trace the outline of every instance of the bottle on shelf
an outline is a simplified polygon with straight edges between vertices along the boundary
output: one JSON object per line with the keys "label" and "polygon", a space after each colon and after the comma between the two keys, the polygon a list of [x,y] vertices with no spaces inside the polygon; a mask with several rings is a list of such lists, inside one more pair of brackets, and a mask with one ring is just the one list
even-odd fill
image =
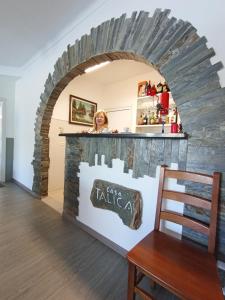
{"label": "bottle on shelf", "polygon": [[155,85],[153,84],[150,91],[150,96],[154,96],[158,93],[157,92]]}
{"label": "bottle on shelf", "polygon": [[157,88],[157,93],[162,93],[163,89],[163,86],[161,82],[160,81],[157,85],[156,90]]}
{"label": "bottle on shelf", "polygon": [[175,119],[174,123],[177,123],[178,116],[177,107],[175,107],[174,112]]}
{"label": "bottle on shelf", "polygon": [[151,94],[151,85],[150,81],[149,81],[147,89],[147,96],[150,96]]}
{"label": "bottle on shelf", "polygon": [[[176,105],[172,97],[168,92],[170,91],[169,87],[167,83],[162,81],[155,84],[153,81],[147,80],[149,81],[143,81],[138,83],[138,88],[137,111],[137,125],[145,127],[145,125],[162,125],[162,132],[164,132],[164,126],[166,127],[169,123],[171,126],[171,132],[182,132],[182,124],[180,124],[180,119],[177,110]],[[158,131],[159,126],[157,126],[153,129],[149,128],[148,130]],[[147,132],[147,128],[142,130]],[[142,128],[138,129],[141,132]]]}
{"label": "bottle on shelf", "polygon": [[148,94],[148,82],[146,80],[145,89],[145,95],[143,96],[147,96]]}
{"label": "bottle on shelf", "polygon": [[167,92],[162,92],[160,95],[160,102],[161,106],[160,113],[161,116],[168,115],[169,105],[169,93]]}
{"label": "bottle on shelf", "polygon": [[137,121],[137,125],[143,125],[143,114],[141,114]]}
{"label": "bottle on shelf", "polygon": [[154,112],[151,112],[149,120],[149,124],[152,125],[156,124],[155,123],[155,116]]}
{"label": "bottle on shelf", "polygon": [[156,115],[155,120],[155,124],[160,124],[160,120],[159,116]]}
{"label": "bottle on shelf", "polygon": [[169,123],[171,124],[176,122],[177,120],[176,114],[177,110],[176,106],[177,105],[173,104],[169,106]]}
{"label": "bottle on shelf", "polygon": [[148,124],[148,120],[147,113],[145,113],[143,119],[143,125],[147,125]]}
{"label": "bottle on shelf", "polygon": [[178,131],[180,132],[178,133],[183,133],[183,127],[181,122],[179,125]]}
{"label": "bottle on shelf", "polygon": [[171,119],[171,133],[178,133],[179,127],[177,123],[177,107],[175,107],[173,111],[173,115]]}
{"label": "bottle on shelf", "polygon": [[176,123],[172,123],[171,126],[171,133],[178,133],[178,128],[179,130],[178,125],[177,123]]}
{"label": "bottle on shelf", "polygon": [[165,125],[166,119],[166,115],[164,115],[162,116],[161,117],[162,131],[160,132],[164,133],[165,131]]}

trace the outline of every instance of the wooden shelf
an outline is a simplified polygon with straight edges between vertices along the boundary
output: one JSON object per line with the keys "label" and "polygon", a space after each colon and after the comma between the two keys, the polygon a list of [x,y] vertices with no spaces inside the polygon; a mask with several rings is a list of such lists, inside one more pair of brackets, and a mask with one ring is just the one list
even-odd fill
{"label": "wooden shelf", "polygon": [[136,98],[139,100],[145,99],[149,99],[150,97],[150,99],[154,97],[155,96],[144,96]]}
{"label": "wooden shelf", "polygon": [[[163,93],[158,93],[154,96],[150,96],[152,95],[138,97],[136,98],[139,100],[146,99],[150,99],[148,98],[153,99],[156,95],[157,97],[161,94]],[[168,92],[170,95],[171,98],[171,92]]]}
{"label": "wooden shelf", "polygon": [[[151,125],[136,125],[136,128],[141,128],[156,127],[162,127],[162,124],[153,124]],[[171,124],[164,124],[165,127],[167,127],[171,126]]]}
{"label": "wooden shelf", "polygon": [[[152,114],[155,116],[157,109],[157,105],[160,101],[160,94],[162,94],[163,93],[158,93],[154,96],[145,96],[139,97],[137,98],[136,117],[136,124],[135,128],[136,132],[157,132],[162,130],[163,126],[163,124],[155,124],[141,125],[137,125],[139,122],[142,123],[141,118],[148,116],[148,120],[149,122]],[[169,102],[168,115],[169,121],[173,116],[173,112],[175,105],[171,92],[168,92],[169,96]],[[164,124],[165,132],[169,132],[170,130],[171,124],[166,123],[168,124]],[[180,120],[178,115],[178,122]],[[163,119],[167,120],[168,123],[168,119]]]}

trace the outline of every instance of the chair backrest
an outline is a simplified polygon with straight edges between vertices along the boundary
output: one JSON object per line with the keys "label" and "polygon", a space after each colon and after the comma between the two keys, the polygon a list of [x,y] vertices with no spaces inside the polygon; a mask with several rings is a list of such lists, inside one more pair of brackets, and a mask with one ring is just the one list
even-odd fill
{"label": "chair backrest", "polygon": [[[155,230],[159,230],[160,224],[160,220],[164,220],[173,222],[178,224],[183,225],[191,229],[199,232],[204,234],[208,236],[208,252],[214,253],[215,249],[216,231],[217,220],[218,204],[220,184],[220,173],[214,172],[212,176],[203,174],[183,171],[167,169],[165,166],[162,166],[160,172],[158,196],[156,213],[155,226]],[[211,193],[211,199],[206,199],[202,197],[189,194],[185,192],[181,192],[170,190],[164,188],[166,178],[174,178],[178,180],[183,180],[191,182],[206,184],[212,186]],[[209,224],[202,223],[202,222],[183,215],[178,213],[166,210],[162,208],[163,200],[167,200],[165,199],[170,199],[176,201],[196,207],[206,209],[210,211],[210,219]]]}

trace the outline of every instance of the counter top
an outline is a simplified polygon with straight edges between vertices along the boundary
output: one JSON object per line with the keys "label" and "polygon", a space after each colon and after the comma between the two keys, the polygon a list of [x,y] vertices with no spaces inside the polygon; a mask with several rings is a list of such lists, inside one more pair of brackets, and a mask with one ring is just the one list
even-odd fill
{"label": "counter top", "polygon": [[137,133],[103,133],[99,134],[81,133],[62,133],[58,135],[60,136],[71,137],[79,137],[98,138],[136,138],[134,139],[144,138],[171,139],[186,139],[188,138],[188,134],[184,133],[145,133],[141,134]]}

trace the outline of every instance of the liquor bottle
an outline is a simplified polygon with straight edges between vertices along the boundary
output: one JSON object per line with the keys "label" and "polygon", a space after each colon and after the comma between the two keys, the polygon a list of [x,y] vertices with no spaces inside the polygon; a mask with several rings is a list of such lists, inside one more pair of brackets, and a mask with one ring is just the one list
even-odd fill
{"label": "liquor bottle", "polygon": [[163,89],[163,86],[161,82],[160,81],[157,85],[157,93],[162,93]]}
{"label": "liquor bottle", "polygon": [[155,124],[159,124],[160,123],[159,119],[159,115],[156,115],[155,118],[154,122],[155,120]]}
{"label": "liquor bottle", "polygon": [[147,89],[147,96],[150,96],[151,94],[151,86],[150,81],[149,81]]}
{"label": "liquor bottle", "polygon": [[155,123],[155,119],[154,112],[151,112],[149,123],[150,125],[154,125]]}
{"label": "liquor bottle", "polygon": [[151,96],[155,96],[157,92],[155,85],[153,84],[151,88],[150,93]]}
{"label": "liquor bottle", "polygon": [[161,118],[162,130],[161,132],[164,133],[165,131],[165,123],[166,117],[164,114]]}
{"label": "liquor bottle", "polygon": [[179,130],[177,122],[177,107],[175,107],[173,111],[173,115],[171,121],[171,133],[178,133],[178,128]]}
{"label": "liquor bottle", "polygon": [[148,90],[148,82],[146,80],[145,89],[145,96],[147,96]]}
{"label": "liquor bottle", "polygon": [[179,133],[183,133],[183,127],[181,122],[178,127],[178,129]]}
{"label": "liquor bottle", "polygon": [[174,111],[175,119],[175,123],[177,123],[178,117],[177,107],[175,107]]}
{"label": "liquor bottle", "polygon": [[137,125],[142,125],[143,123],[143,121],[142,114],[141,114],[137,121]]}
{"label": "liquor bottle", "polygon": [[147,116],[147,125],[149,125],[150,124],[151,112],[149,109]]}
{"label": "liquor bottle", "polygon": [[178,133],[178,124],[176,123],[172,123],[171,126],[171,133]]}
{"label": "liquor bottle", "polygon": [[160,113],[161,116],[166,115],[168,114],[169,106],[169,93],[167,92],[162,92],[160,95],[160,102],[161,106]]}
{"label": "liquor bottle", "polygon": [[146,115],[145,113],[143,120],[143,125],[147,125],[148,123],[147,113]]}

